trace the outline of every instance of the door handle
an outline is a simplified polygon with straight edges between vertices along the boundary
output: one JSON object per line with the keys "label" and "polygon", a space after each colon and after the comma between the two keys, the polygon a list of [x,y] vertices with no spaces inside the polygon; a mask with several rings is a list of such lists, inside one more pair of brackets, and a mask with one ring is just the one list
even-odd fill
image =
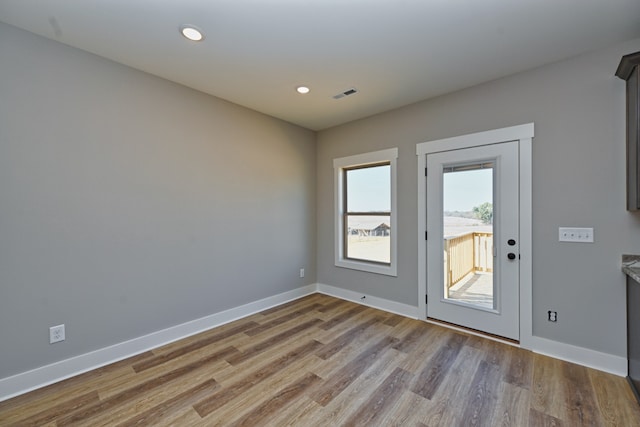
{"label": "door handle", "polygon": [[516,254],[514,253],[508,253],[507,256],[509,260],[514,260],[516,258]]}

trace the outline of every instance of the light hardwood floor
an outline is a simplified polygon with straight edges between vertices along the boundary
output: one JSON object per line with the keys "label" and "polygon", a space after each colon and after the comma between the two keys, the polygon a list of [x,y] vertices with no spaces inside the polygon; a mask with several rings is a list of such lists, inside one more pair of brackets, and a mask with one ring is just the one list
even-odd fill
{"label": "light hardwood floor", "polygon": [[535,354],[517,348],[319,294],[315,294],[137,356],[0,403],[0,425],[64,426],[69,425],[108,426],[161,425],[190,426],[415,426],[640,426],[640,409],[624,378]]}

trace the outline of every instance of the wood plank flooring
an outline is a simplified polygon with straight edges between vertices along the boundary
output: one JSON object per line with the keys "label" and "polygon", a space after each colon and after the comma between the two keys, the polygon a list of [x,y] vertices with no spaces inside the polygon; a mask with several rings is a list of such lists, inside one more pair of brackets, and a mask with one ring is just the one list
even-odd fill
{"label": "wood plank flooring", "polygon": [[314,294],[168,345],[0,403],[0,426],[165,426],[481,426],[640,426],[640,409],[625,379],[502,344],[319,294]]}

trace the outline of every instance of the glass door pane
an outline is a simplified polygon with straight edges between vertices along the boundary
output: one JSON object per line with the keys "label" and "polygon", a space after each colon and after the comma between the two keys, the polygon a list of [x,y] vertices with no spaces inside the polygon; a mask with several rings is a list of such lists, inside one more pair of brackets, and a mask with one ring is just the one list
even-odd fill
{"label": "glass door pane", "polygon": [[494,164],[487,162],[461,165],[449,165],[443,168],[443,209],[444,293],[445,299],[451,302],[492,310],[496,308],[493,268],[493,237],[494,233],[493,214]]}

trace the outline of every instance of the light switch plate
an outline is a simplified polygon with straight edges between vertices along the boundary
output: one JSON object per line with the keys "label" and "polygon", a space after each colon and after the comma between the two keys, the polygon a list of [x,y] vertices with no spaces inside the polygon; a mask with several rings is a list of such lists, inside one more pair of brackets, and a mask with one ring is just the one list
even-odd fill
{"label": "light switch plate", "polygon": [[594,243],[594,235],[593,228],[579,228],[559,227],[559,242],[585,243]]}

